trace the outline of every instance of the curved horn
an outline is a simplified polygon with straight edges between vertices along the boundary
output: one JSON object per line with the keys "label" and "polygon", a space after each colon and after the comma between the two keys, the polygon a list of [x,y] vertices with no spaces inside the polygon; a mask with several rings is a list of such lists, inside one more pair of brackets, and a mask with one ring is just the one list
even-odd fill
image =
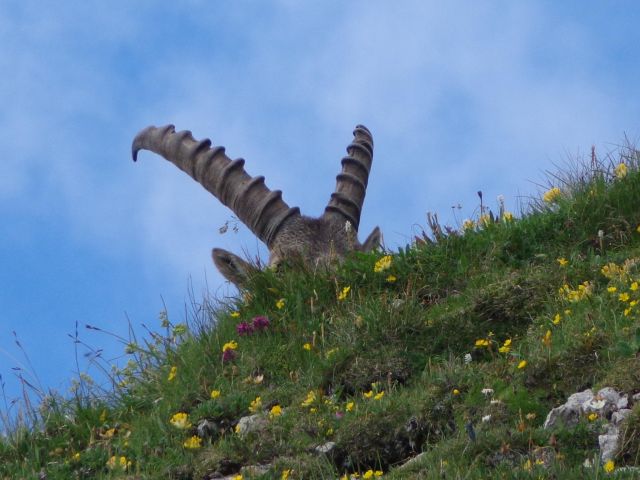
{"label": "curved horn", "polygon": [[332,217],[338,215],[341,219],[348,220],[357,232],[358,229],[362,206],[365,198],[368,178],[372,163],[373,151],[373,140],[370,131],[362,125],[357,125],[353,133],[355,139],[347,148],[347,156],[342,159],[342,171],[336,178],[336,187],[322,217]]}
{"label": "curved horn", "polygon": [[282,199],[280,190],[271,191],[265,184],[263,176],[251,177],[244,169],[244,159],[232,160],[226,156],[224,146],[211,147],[211,141],[207,139],[196,141],[189,130],[177,132],[172,124],[160,128],[151,126],[141,131],[134,139],[132,145],[132,157],[136,162],[138,152],[142,149],[149,150],[160,155],[188,174],[234,212],[237,217],[263,242],[270,246],[278,230],[289,217],[300,214],[298,207],[290,208]]}

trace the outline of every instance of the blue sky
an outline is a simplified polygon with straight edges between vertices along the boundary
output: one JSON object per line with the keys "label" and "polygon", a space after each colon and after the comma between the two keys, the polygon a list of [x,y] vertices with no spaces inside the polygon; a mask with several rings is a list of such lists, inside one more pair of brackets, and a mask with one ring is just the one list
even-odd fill
{"label": "blue sky", "polygon": [[0,5],[0,258],[0,371],[10,398],[20,394],[13,367],[28,367],[11,334],[16,331],[43,388],[65,392],[76,368],[72,335],[78,321],[82,341],[101,349],[105,358],[119,358],[124,348],[113,337],[84,329],[87,323],[127,338],[129,318],[138,334],[143,335],[142,323],[155,330],[164,303],[173,322],[182,322],[190,287],[198,300],[206,290],[218,297],[233,294],[209,261],[212,246],[265,257],[265,250],[246,228],[220,235],[219,230],[232,213],[174,166],[147,152],[136,165],[130,159],[131,138],[144,126],[170,123],[225,146],[230,157],[244,157],[249,174],[266,176],[269,187],[283,190],[285,200],[310,215],[319,215],[327,203],[354,125],[363,123],[374,133],[375,156],[361,223],[361,239],[380,224],[388,249],[404,246],[426,223],[427,210],[453,225],[477,213],[479,189],[491,207],[504,194],[508,209],[518,212],[519,198],[536,194],[545,182],[544,172],[595,147],[602,156],[628,137],[640,139],[640,34],[638,2],[507,2],[363,1],[179,2],[123,1],[44,2],[4,0]]}

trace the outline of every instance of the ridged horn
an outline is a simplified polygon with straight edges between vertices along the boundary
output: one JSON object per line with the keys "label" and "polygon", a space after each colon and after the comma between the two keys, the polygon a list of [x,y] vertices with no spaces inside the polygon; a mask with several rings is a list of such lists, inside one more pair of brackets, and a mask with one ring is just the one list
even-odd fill
{"label": "ridged horn", "polygon": [[265,185],[263,176],[251,177],[244,169],[244,159],[232,160],[226,156],[224,147],[220,146],[213,147],[209,139],[198,141],[194,139],[190,131],[175,131],[173,124],[162,127],[150,126],[141,131],[134,139],[132,145],[132,157],[136,162],[138,153],[142,149],[148,150],[160,155],[188,174],[229,208],[261,241],[270,246],[279,229],[290,216],[300,215],[298,207],[290,208],[284,201],[279,190],[272,191]]}
{"label": "ridged horn", "polygon": [[329,217],[337,215],[350,222],[356,231],[358,230],[362,206],[365,198],[368,179],[372,163],[373,151],[373,140],[370,131],[362,125],[357,125],[353,133],[355,139],[347,148],[347,156],[342,159],[342,171],[336,178],[336,187],[325,210],[324,217]]}

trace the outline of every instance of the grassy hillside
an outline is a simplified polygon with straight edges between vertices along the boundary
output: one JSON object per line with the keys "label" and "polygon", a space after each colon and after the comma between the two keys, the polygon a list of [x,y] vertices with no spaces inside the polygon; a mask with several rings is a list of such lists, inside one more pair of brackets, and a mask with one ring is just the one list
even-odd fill
{"label": "grassy hillside", "polygon": [[499,206],[455,231],[441,226],[432,217],[429,232],[398,253],[381,252],[351,257],[335,272],[310,272],[292,268],[258,275],[245,293],[229,301],[196,304],[186,325],[162,315],[159,322],[164,332],[125,346],[131,360],[124,370],[110,372],[114,388],[105,394],[83,377],[70,398],[46,397],[32,414],[39,422],[32,429],[14,425],[9,437],[0,440],[0,478],[83,479],[87,478],[158,479],[262,478],[267,479],[400,478],[632,478],[639,473],[624,467],[640,465],[640,401],[623,424],[620,447],[613,462],[600,463],[597,438],[607,419],[584,415],[574,427],[542,428],[547,413],[577,391],[608,386],[631,396],[640,390],[640,153],[627,147],[615,160],[597,161],[553,177],[554,185],[517,218]]}

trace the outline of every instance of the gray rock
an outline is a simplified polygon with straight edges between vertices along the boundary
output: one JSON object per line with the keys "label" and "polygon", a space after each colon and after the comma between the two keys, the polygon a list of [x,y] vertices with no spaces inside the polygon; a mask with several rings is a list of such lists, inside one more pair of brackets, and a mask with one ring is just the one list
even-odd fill
{"label": "gray rock", "polygon": [[629,401],[628,396],[629,395],[625,394],[624,395],[620,397],[616,405],[618,410],[625,409],[629,408]]}
{"label": "gray rock", "polygon": [[598,439],[600,450],[601,460],[605,462],[614,458],[618,443],[618,429],[611,425],[607,433],[599,436]]}
{"label": "gray rock", "polygon": [[246,466],[242,467],[240,471],[243,476],[247,476],[251,478],[259,476],[264,475],[270,470],[271,466],[269,463],[265,465],[254,465]]}
{"label": "gray rock", "polygon": [[202,419],[197,426],[197,431],[198,437],[204,439],[211,438],[217,435],[219,430],[216,423],[206,419]]}
{"label": "gray rock", "polygon": [[547,429],[552,428],[561,423],[567,426],[572,426],[577,424],[584,411],[583,409],[583,405],[587,404],[593,400],[594,396],[592,390],[588,389],[584,391],[576,393],[570,396],[565,404],[555,408],[550,411],[544,423],[543,428]]}
{"label": "gray rock", "polygon": [[615,425],[617,425],[621,422],[628,417],[632,410],[630,409],[620,409],[612,414],[611,422]]}
{"label": "gray rock", "polygon": [[259,414],[254,414],[254,415],[242,417],[238,422],[236,429],[236,431],[241,437],[251,432],[256,432],[264,429],[267,425],[267,420],[263,415]]}
{"label": "gray rock", "polygon": [[330,441],[323,444],[315,447],[315,452],[319,454],[328,454],[335,448],[336,444],[335,442]]}
{"label": "gray rock", "polygon": [[608,403],[612,404],[617,405],[620,398],[620,394],[614,389],[610,387],[606,387],[598,391],[597,397],[604,400]]}
{"label": "gray rock", "polygon": [[424,458],[428,455],[428,452],[423,452],[410,459],[404,463],[395,468],[394,467],[394,471],[401,471],[405,470],[415,464],[418,463]]}

